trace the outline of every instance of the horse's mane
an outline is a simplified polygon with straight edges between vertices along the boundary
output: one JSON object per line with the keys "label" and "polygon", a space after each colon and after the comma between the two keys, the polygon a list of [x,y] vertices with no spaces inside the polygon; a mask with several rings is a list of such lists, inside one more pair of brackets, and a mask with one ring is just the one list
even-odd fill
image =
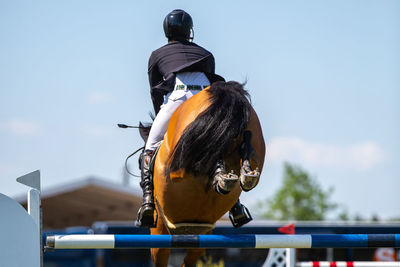
{"label": "horse's mane", "polygon": [[204,174],[209,174],[214,165],[222,156],[227,150],[233,140],[241,135],[246,127],[250,119],[251,105],[248,99],[249,95],[240,83],[232,81],[228,82],[214,82],[208,90],[210,103],[209,107],[200,114],[184,131],[170,156],[169,165],[166,170],[167,177],[172,172],[182,169],[195,175]]}

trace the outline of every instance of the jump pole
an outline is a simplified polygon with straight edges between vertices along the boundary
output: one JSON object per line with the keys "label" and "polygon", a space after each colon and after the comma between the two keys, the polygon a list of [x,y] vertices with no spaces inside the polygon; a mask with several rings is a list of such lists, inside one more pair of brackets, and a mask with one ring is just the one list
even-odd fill
{"label": "jump pole", "polygon": [[47,236],[46,241],[46,248],[51,249],[122,249],[145,248],[356,248],[389,247],[400,248],[400,234],[324,234],[302,235],[254,235],[250,234],[228,235],[122,235],[63,235]]}

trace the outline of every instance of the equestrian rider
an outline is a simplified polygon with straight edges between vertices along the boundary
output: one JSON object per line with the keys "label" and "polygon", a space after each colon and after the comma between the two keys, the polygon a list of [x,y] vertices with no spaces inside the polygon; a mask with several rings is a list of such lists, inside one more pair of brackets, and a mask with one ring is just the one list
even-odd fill
{"label": "equestrian rider", "polygon": [[[208,51],[202,47],[192,42],[193,38],[193,24],[191,16],[183,10],[177,9],[169,13],[165,18],[163,24],[165,35],[168,39],[168,43],[157,50],[153,51],[149,59],[148,68],[148,75],[149,79],[151,96],[156,116],[152,125],[145,147],[145,149],[141,156],[141,180],[140,185],[143,191],[143,202],[138,214],[137,223],[139,226],[150,227],[154,226],[153,214],[155,209],[153,193],[153,183],[150,174],[150,161],[155,151],[162,140],[167,130],[169,120],[176,108],[189,98],[214,82],[224,80],[221,76],[215,74],[215,63],[213,55]],[[245,207],[238,201],[232,209],[234,217],[247,217],[244,211]]]}

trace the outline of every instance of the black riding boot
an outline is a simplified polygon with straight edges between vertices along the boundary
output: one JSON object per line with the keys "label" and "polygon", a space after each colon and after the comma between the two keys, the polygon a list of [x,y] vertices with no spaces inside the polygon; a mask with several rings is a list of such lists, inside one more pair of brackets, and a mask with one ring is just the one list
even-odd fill
{"label": "black riding boot", "polygon": [[140,185],[143,191],[143,200],[142,205],[138,211],[137,220],[137,225],[141,227],[155,227],[154,213],[155,209],[154,199],[153,192],[153,182],[151,178],[150,171],[150,164],[153,153],[153,151],[144,151],[141,156],[141,180]]}
{"label": "black riding boot", "polygon": [[239,199],[238,199],[234,206],[230,209],[229,213],[229,217],[234,227],[236,228],[240,227],[245,224],[251,221],[252,219],[252,217],[249,212],[247,208],[242,204],[241,204]]}

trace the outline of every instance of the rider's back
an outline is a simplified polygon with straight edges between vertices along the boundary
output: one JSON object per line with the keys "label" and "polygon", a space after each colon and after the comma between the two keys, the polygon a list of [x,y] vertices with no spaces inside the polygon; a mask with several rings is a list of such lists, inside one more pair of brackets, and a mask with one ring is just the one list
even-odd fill
{"label": "rider's back", "polygon": [[[197,71],[201,71],[207,73],[214,73],[214,58],[212,54],[208,51],[202,47],[192,42],[185,40],[179,41],[174,41],[167,44],[154,51],[153,52],[149,60],[149,72],[151,72],[152,68],[156,66],[160,69],[157,70],[162,74],[166,76],[171,73],[183,72],[184,71],[188,72],[194,69]],[[200,68],[194,65],[201,62],[202,66]],[[208,61],[212,61],[210,65]]]}

